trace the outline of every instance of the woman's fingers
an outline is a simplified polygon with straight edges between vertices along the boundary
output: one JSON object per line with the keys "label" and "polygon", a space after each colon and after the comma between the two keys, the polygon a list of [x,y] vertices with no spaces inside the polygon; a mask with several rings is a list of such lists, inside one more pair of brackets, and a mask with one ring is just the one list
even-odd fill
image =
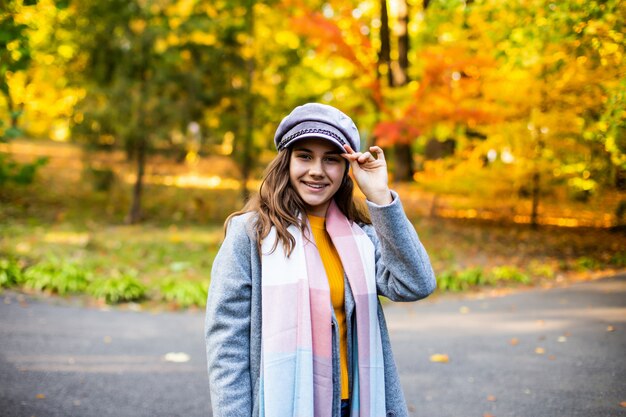
{"label": "woman's fingers", "polygon": [[368,149],[370,149],[370,152],[372,152],[376,154],[376,159],[386,160],[385,159],[385,158],[383,150],[378,146],[372,146]]}
{"label": "woman's fingers", "polygon": [[349,161],[352,162],[358,161],[359,157],[363,154],[360,152],[356,152],[348,145],[344,145],[344,148],[347,152],[341,155]]}
{"label": "woman's fingers", "polygon": [[349,145],[344,145],[344,148],[347,152],[341,155],[351,162],[356,162],[359,164],[364,164],[369,162],[373,162],[379,160],[383,162],[385,161],[384,151],[378,146],[371,146],[369,151],[363,153],[354,151]]}
{"label": "woman's fingers", "polygon": [[366,153],[362,153],[357,159],[359,163],[364,163],[374,161],[375,159],[370,152],[364,152]]}

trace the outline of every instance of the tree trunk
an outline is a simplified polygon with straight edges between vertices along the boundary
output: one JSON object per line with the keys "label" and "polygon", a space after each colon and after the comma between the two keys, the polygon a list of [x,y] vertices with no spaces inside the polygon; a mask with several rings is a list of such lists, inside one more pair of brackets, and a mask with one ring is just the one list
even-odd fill
{"label": "tree trunk", "polygon": [[143,188],[143,178],[145,171],[146,145],[145,132],[142,132],[139,138],[135,152],[136,156],[136,168],[137,170],[135,183],[133,187],[131,207],[127,219],[127,223],[132,224],[138,224],[142,219],[142,213],[141,204]]}
{"label": "tree trunk", "polygon": [[146,106],[148,101],[148,71],[150,67],[148,50],[149,51],[150,46],[147,42],[143,41],[141,47],[141,53],[143,57],[143,67],[141,72],[140,95],[137,111],[138,113],[135,137],[134,155],[136,159],[136,180],[133,188],[131,206],[126,221],[129,225],[139,223],[142,219],[142,204],[143,181],[147,148],[148,143],[147,140]]}
{"label": "tree trunk", "polygon": [[15,109],[15,104],[7,86],[7,91],[3,90],[7,103],[7,108],[9,113],[10,119],[10,126],[15,129],[18,129],[19,125],[19,118],[20,114],[23,109],[23,103],[20,110]]}
{"label": "tree trunk", "polygon": [[539,205],[540,185],[540,174],[538,170],[535,170],[532,177],[532,196],[531,219],[531,228],[537,228],[539,224],[538,221],[538,209]]}
{"label": "tree trunk", "polygon": [[398,38],[398,46],[400,74],[399,75],[401,79],[397,80],[399,85],[406,85],[410,80],[408,72],[409,66],[409,61],[408,56],[410,45],[408,30],[409,24],[409,4],[405,0],[399,17],[399,21],[402,26],[400,34]]}
{"label": "tree trunk", "polygon": [[412,180],[414,172],[411,144],[397,143],[394,146],[394,158],[395,162],[394,179],[395,182],[407,182]]}
{"label": "tree trunk", "polygon": [[381,67],[385,68],[387,72],[387,80],[390,87],[394,85],[393,75],[391,69],[391,48],[390,37],[389,22],[387,6],[387,0],[380,0],[380,18],[381,22],[380,35],[381,45],[378,57],[377,75],[380,79],[380,71]]}
{"label": "tree trunk", "polygon": [[[409,19],[408,4],[405,0],[401,9],[403,12],[399,19],[402,26],[398,43],[398,63],[399,65],[396,85],[400,86],[408,84],[409,80],[408,73],[409,62],[408,58],[409,44],[408,29]],[[413,180],[414,168],[411,143],[397,143],[394,147],[395,172],[394,181],[403,182],[407,182]]]}

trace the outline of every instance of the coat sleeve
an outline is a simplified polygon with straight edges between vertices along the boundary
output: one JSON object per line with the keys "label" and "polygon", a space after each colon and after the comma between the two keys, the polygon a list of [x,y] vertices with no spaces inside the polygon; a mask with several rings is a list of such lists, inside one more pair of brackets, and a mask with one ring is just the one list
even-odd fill
{"label": "coat sleeve", "polygon": [[427,297],[436,289],[436,281],[429,257],[413,226],[405,214],[397,193],[393,192],[393,202],[385,206],[380,206],[368,201],[367,202],[373,226],[366,229],[376,248],[376,277],[378,293],[394,301],[414,301]]}
{"label": "coat sleeve", "polygon": [[250,375],[250,329],[252,280],[251,275],[251,240],[246,232],[245,221],[246,216],[240,216],[232,219],[228,226],[226,236],[213,263],[206,311],[205,334],[207,361],[213,417],[250,417],[252,412],[252,383]]}

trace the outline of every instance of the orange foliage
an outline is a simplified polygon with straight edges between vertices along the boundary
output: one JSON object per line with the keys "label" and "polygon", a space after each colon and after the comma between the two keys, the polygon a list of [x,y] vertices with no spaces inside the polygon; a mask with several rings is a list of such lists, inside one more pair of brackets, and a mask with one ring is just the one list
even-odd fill
{"label": "orange foliage", "polygon": [[405,144],[410,143],[412,139],[420,135],[420,130],[413,124],[407,123],[405,119],[401,119],[396,121],[385,121],[378,123],[374,129],[373,134],[377,139],[377,144],[384,147],[396,143],[401,143]]}
{"label": "orange foliage", "polygon": [[361,78],[360,82],[369,93],[370,98],[380,110],[384,106],[383,96],[380,83],[376,76],[377,54],[368,36],[361,32],[362,23],[352,17],[349,8],[345,10],[339,18],[330,19],[325,17],[322,13],[309,9],[300,2],[297,7],[302,13],[291,17],[291,26],[296,33],[306,37],[316,46],[317,52],[343,58],[353,66],[356,74]]}
{"label": "orange foliage", "polygon": [[497,121],[498,116],[491,105],[484,100],[483,87],[486,80],[485,74],[495,67],[495,62],[489,57],[477,55],[473,56],[462,47],[432,47],[422,52],[419,57],[419,61],[424,63],[424,70],[420,81],[412,93],[410,102],[402,111],[400,117],[378,123],[374,131],[378,143],[382,146],[397,143],[410,143],[421,133],[430,131],[437,123],[447,123],[457,125],[464,125],[471,128],[481,124]]}

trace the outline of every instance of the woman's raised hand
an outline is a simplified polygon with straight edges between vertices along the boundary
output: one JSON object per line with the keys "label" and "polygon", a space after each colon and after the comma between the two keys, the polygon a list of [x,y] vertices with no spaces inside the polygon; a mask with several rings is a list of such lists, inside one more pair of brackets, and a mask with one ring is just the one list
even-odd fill
{"label": "woman's raised hand", "polygon": [[349,161],[352,168],[354,178],[357,184],[367,199],[372,202],[379,205],[386,205],[392,203],[392,196],[388,186],[388,179],[387,166],[383,151],[380,147],[376,146],[369,147],[369,151],[363,153],[354,151],[349,145],[344,145],[346,152],[342,156]]}

